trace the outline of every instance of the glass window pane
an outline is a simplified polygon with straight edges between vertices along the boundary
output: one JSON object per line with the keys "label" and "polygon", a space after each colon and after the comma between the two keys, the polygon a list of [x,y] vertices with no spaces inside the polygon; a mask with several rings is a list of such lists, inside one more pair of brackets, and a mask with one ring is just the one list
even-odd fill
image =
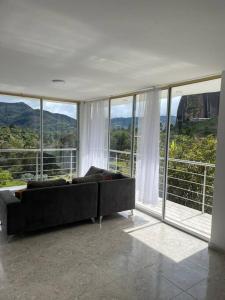
{"label": "glass window pane", "polygon": [[109,168],[113,170],[121,172],[130,176],[131,172],[131,158],[132,136],[132,117],[133,101],[133,97],[125,97],[123,98],[115,99],[111,100],[110,133],[110,151]]}
{"label": "glass window pane", "polygon": [[[140,203],[137,198],[136,200],[138,204],[142,206],[143,208],[148,210],[158,215],[162,215],[163,199],[163,195],[164,181],[163,183],[164,175],[164,164],[166,139],[167,123],[167,116],[168,90],[162,90],[160,93],[160,110],[159,123],[158,125],[160,129],[160,136],[159,145],[160,151],[159,174],[159,199],[153,204],[146,204]],[[141,109],[139,109],[141,99],[137,94],[136,103],[135,125],[134,146],[135,151],[134,154],[134,161],[136,161],[136,154],[138,139],[140,138],[138,135],[139,127],[141,123],[141,118],[143,117],[140,113]],[[134,167],[136,170],[135,165],[136,165],[134,162]]]}
{"label": "glass window pane", "polygon": [[77,104],[73,103],[59,102],[44,100],[43,103],[43,162],[43,175],[44,179],[51,179],[61,177],[63,177],[69,180],[76,175],[77,169],[77,156],[78,134],[77,108]]}
{"label": "glass window pane", "polygon": [[0,167],[0,188],[6,188],[10,186],[16,186],[25,185],[27,180],[38,179],[40,168],[40,121],[40,101],[36,99],[2,95],[0,97]]}
{"label": "glass window pane", "polygon": [[169,155],[168,184],[166,207],[166,218],[200,234],[210,237],[211,229],[211,219],[213,196],[213,184],[215,173],[216,147],[217,141],[217,127],[219,108],[220,84],[220,79],[177,87],[172,89],[172,95],[170,125]]}

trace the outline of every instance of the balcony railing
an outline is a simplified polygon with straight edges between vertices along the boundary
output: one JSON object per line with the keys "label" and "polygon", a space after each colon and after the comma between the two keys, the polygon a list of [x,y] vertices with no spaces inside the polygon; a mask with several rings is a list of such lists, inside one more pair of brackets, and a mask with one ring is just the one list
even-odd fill
{"label": "balcony railing", "polygon": [[[40,149],[0,149],[0,187],[23,185],[29,180],[48,179],[63,177],[70,181],[77,173],[77,148],[68,148],[52,149],[43,149],[43,158],[41,158],[41,153]],[[195,209],[204,213],[212,214],[213,190],[213,184],[215,172],[215,164],[211,164],[199,162],[177,159],[169,159],[168,171],[167,200]],[[131,169],[133,165],[133,176],[135,173],[135,165],[136,155],[134,155],[132,164],[131,161],[131,153],[127,151],[110,150],[109,161],[109,169],[121,172],[126,175],[131,175]],[[163,180],[164,160],[162,157],[160,160],[159,185],[159,197],[162,197],[163,191]]]}
{"label": "balcony railing", "polygon": [[[215,164],[212,164],[200,162],[170,158],[168,164],[168,173],[167,196],[167,200],[201,211],[201,212],[210,214],[212,213],[213,191],[213,184],[215,173]],[[109,168],[112,170],[119,171],[127,175],[131,175],[131,153],[126,151],[110,150]],[[160,158],[159,185],[159,197],[162,197],[163,193],[163,181],[164,159]],[[133,159],[133,174],[135,174],[135,167],[136,153]]]}
{"label": "balcony railing", "polygon": [[56,149],[52,148],[50,149],[43,149],[43,157],[41,157],[41,153],[40,149],[0,149],[0,187],[4,187],[16,185],[21,185],[25,184],[29,180],[37,180],[41,178],[45,180],[59,177],[63,177],[69,180],[70,179],[77,174],[77,148],[64,148]]}

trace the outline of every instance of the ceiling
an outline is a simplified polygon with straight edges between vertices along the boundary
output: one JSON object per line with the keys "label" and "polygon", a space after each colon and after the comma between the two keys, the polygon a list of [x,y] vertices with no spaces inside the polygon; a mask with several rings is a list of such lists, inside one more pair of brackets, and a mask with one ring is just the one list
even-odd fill
{"label": "ceiling", "polygon": [[[225,67],[225,0],[219,0],[129,0],[9,0],[0,0],[0,90],[83,100],[100,98],[140,89],[156,85],[197,78],[213,74],[219,74]],[[61,86],[54,86],[51,79],[63,79],[67,82]]]}

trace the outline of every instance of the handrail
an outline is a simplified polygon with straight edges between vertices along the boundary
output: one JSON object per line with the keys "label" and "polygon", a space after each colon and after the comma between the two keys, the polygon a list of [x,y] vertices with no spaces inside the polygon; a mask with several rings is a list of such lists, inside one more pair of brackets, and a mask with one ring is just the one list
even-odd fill
{"label": "handrail", "polygon": [[[26,149],[19,149],[13,148],[11,149],[0,149],[0,153],[3,152],[1,153],[14,152],[40,152],[41,150],[40,148]],[[46,151],[46,152],[49,151],[49,152],[54,151],[74,151],[78,149],[76,148],[43,148],[43,152]]]}

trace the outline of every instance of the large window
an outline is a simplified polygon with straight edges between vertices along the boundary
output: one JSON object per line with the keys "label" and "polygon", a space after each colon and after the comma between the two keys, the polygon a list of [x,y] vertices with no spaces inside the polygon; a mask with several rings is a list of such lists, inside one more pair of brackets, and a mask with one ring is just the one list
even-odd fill
{"label": "large window", "polygon": [[[220,85],[221,79],[215,79],[207,81],[175,87],[161,92],[160,103],[160,114],[159,118],[160,136],[159,144],[160,148],[159,177],[159,198],[154,205],[139,203],[137,198],[137,205],[141,205],[145,209],[159,215],[164,219],[202,236],[209,237],[211,229],[211,219],[213,200],[213,185],[215,173],[215,168],[217,137],[217,126],[219,107]],[[119,171],[125,174],[135,176],[137,142],[139,138],[138,130],[142,116],[139,109],[141,98],[138,94],[135,96],[115,99],[111,100],[110,133],[109,169]]]}
{"label": "large window", "polygon": [[[78,142],[77,123],[77,104],[71,103],[43,101],[43,111],[41,111],[41,100],[28,98],[1,95],[0,98],[0,188],[7,188],[11,186],[18,186],[25,185],[28,180],[50,179],[64,176],[69,179],[76,174],[77,166],[77,146]],[[43,114],[43,124],[41,122]]]}
{"label": "large window", "polygon": [[20,98],[9,96],[0,96],[0,188],[12,186],[23,185],[26,180],[34,179],[38,179],[40,170],[40,100]]}
{"label": "large window", "polygon": [[124,98],[115,99],[111,100],[111,107],[110,112],[111,110],[110,123],[110,147],[109,168],[116,171],[119,171],[127,175],[131,175],[131,163],[132,155],[131,157],[132,141],[132,125],[133,120],[132,116],[133,112],[133,97],[128,97]]}
{"label": "large window", "polygon": [[46,178],[50,178],[65,177],[67,180],[76,175],[77,167],[78,162],[77,161],[78,131],[77,116],[77,105],[72,103],[67,103],[55,102],[44,100],[43,103],[43,176]]}

